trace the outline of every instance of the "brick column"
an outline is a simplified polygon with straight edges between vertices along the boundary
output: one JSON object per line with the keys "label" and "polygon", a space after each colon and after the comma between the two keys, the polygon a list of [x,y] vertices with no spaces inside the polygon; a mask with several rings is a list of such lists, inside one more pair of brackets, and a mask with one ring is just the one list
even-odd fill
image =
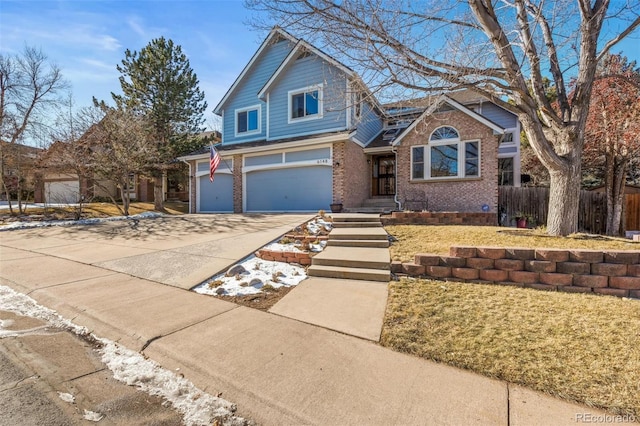
{"label": "brick column", "polygon": [[238,155],[234,155],[233,160],[234,167],[233,168],[233,197],[234,213],[243,213],[243,185],[242,166],[243,156],[239,154]]}

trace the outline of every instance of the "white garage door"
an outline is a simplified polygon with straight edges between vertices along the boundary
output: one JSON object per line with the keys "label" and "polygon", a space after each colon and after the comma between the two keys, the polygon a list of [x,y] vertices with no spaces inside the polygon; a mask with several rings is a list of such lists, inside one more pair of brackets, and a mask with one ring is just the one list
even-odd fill
{"label": "white garage door", "polygon": [[79,181],[75,180],[75,181],[45,182],[45,201],[48,203],[58,203],[62,204],[77,203],[79,200],[80,192]]}

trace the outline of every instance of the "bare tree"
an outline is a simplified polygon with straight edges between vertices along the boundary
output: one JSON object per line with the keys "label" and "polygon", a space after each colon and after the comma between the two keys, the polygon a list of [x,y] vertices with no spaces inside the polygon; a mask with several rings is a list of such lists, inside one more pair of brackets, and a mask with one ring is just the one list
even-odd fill
{"label": "bare tree", "polygon": [[640,157],[640,71],[634,62],[629,63],[626,57],[619,55],[606,55],[598,71],[598,78],[594,83],[591,99],[592,107],[587,120],[584,162],[585,168],[592,171],[603,178],[607,200],[607,213],[606,234],[617,235],[622,231],[622,216],[625,197],[625,186],[629,168],[633,159]]}
{"label": "bare tree", "polygon": [[[23,164],[25,159],[15,158],[29,151],[14,148],[40,130],[46,120],[46,115],[50,108],[59,102],[57,96],[67,88],[67,84],[63,79],[60,70],[56,65],[49,62],[46,55],[39,50],[26,46],[23,53],[16,55],[0,55],[0,178],[9,202],[10,212],[13,214],[9,187],[5,178],[5,167],[8,161],[12,161],[18,164]],[[18,209],[21,214],[23,211],[21,182],[27,181],[26,176],[17,176]],[[18,173],[22,172],[25,168],[18,168]]]}
{"label": "bare tree", "polygon": [[[358,70],[368,84],[381,95],[390,93],[397,98],[398,91],[389,92],[389,88],[402,87],[402,95],[460,89],[471,89],[516,114],[534,151],[550,174],[550,199],[547,229],[551,235],[566,235],[577,231],[577,224],[582,152],[592,84],[599,58],[640,25],[640,2],[633,0],[614,2],[607,0],[422,0],[367,0],[335,2],[328,0],[245,0],[249,7],[269,14],[267,19],[308,39]],[[552,80],[558,95],[557,108],[545,97],[544,76]]]}
{"label": "bare tree", "polygon": [[85,152],[89,152],[90,167],[97,178],[107,179],[114,183],[120,192],[122,203],[122,208],[117,204],[118,209],[125,215],[129,215],[130,197],[130,192],[133,188],[132,177],[151,171],[154,165],[158,163],[160,157],[153,131],[153,123],[144,115],[135,112],[122,106],[116,108],[108,107],[104,102],[96,105],[104,114],[104,118],[81,138],[81,145]]}

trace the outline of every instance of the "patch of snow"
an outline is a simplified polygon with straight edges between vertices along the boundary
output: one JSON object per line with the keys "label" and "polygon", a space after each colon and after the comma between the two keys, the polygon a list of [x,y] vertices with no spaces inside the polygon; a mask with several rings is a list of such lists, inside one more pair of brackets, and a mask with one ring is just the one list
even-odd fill
{"label": "patch of snow", "polygon": [[307,223],[306,227],[309,232],[314,235],[318,235],[322,230],[329,232],[332,230],[332,223],[327,221],[321,217],[316,217]]}
{"label": "patch of snow", "polygon": [[99,413],[88,410],[87,411],[85,408],[83,417],[84,419],[89,421],[98,422],[104,418],[104,415]]}
{"label": "patch of snow", "polygon": [[[189,426],[210,425],[219,422],[226,425],[246,425],[247,421],[234,415],[235,406],[226,400],[210,395],[202,391],[186,379],[162,367],[138,353],[130,350],[110,340],[98,337],[88,332],[85,327],[81,327],[62,317],[55,311],[40,305],[33,299],[8,287],[0,285],[0,306],[6,311],[47,321],[53,326],[66,329],[80,335],[88,336],[102,344],[102,360],[111,370],[115,378],[129,385],[135,386],[152,395],[161,396],[171,403],[182,415],[184,423]],[[93,415],[102,416],[98,413],[85,411],[85,416],[92,416],[91,421],[95,421]]]}
{"label": "patch of snow", "polygon": [[[256,294],[261,292],[261,288],[265,285],[269,285],[275,288],[286,286],[294,286],[298,284],[307,277],[304,267],[284,262],[266,261],[258,258],[252,255],[239,263],[247,272],[233,276],[226,276],[226,274],[217,275],[196,287],[193,290],[198,293],[212,295],[221,294],[233,296]],[[213,283],[217,281],[222,283],[219,285],[210,287],[210,283]],[[249,285],[254,279],[256,283],[253,285]],[[221,288],[224,292],[217,292]]]}
{"label": "patch of snow", "polygon": [[58,394],[59,398],[65,402],[69,403],[71,404],[75,402],[75,398],[72,394],[68,393],[58,392]]}
{"label": "patch of snow", "polygon": [[0,231],[6,231],[20,229],[25,229],[56,226],[66,226],[89,225],[105,222],[128,220],[133,220],[159,217],[164,215],[162,213],[154,212],[145,212],[140,214],[128,216],[117,216],[102,218],[95,218],[75,220],[63,220],[41,221],[17,222],[12,222],[6,225],[0,226]]}
{"label": "patch of snow", "polygon": [[273,251],[282,252],[297,252],[301,253],[305,251],[298,247],[302,246],[301,244],[289,243],[290,244],[275,243],[271,243],[261,248]]}
{"label": "patch of snow", "polygon": [[319,252],[323,251],[326,246],[327,242],[328,241],[323,240],[321,241],[318,242],[320,243],[312,243],[309,245],[310,249],[310,251],[315,252]]}

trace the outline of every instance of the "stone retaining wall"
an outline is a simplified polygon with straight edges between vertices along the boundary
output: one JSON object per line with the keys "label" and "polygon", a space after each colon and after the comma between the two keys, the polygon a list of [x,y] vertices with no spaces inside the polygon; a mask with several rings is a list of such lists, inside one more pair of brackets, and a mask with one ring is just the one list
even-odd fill
{"label": "stone retaining wall", "polygon": [[513,285],[544,290],[602,294],[623,297],[640,298],[640,251],[606,251],[582,250],[538,249],[453,246],[450,250],[450,256],[442,256],[430,254],[416,254],[413,263],[392,262],[391,268],[392,272],[406,275],[466,282]]}
{"label": "stone retaining wall", "polygon": [[310,253],[302,252],[287,252],[264,249],[260,249],[254,253],[256,257],[266,261],[274,261],[292,263],[297,263],[301,265],[311,265],[311,257]]}
{"label": "stone retaining wall", "polygon": [[488,226],[497,226],[497,213],[463,212],[394,212],[389,216],[382,216],[381,219],[383,226],[391,225],[412,224],[435,225],[465,225]]}

